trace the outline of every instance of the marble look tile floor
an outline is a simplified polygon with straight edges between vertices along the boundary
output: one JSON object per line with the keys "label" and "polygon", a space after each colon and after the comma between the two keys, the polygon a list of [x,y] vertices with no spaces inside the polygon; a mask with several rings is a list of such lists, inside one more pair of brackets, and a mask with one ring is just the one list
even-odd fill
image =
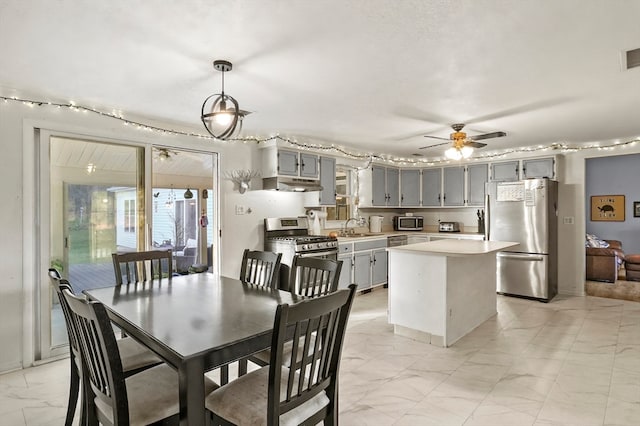
{"label": "marble look tile floor", "polygon": [[[640,425],[640,303],[602,298],[558,296],[548,304],[498,295],[498,314],[449,348],[440,348],[394,335],[392,328],[387,322],[387,290],[381,289],[356,297],[345,342],[341,370],[340,395],[340,422],[344,425],[523,425],[547,426],[556,425]],[[66,407],[69,361],[65,359],[16,372],[0,375],[0,424],[9,426],[62,425]]]}

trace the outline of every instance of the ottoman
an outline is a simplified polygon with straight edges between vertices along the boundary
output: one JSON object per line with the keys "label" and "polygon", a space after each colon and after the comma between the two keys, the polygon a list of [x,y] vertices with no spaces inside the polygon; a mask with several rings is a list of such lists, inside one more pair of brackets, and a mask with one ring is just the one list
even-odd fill
{"label": "ottoman", "polygon": [[640,254],[630,254],[625,256],[625,260],[626,280],[631,281],[640,281]]}

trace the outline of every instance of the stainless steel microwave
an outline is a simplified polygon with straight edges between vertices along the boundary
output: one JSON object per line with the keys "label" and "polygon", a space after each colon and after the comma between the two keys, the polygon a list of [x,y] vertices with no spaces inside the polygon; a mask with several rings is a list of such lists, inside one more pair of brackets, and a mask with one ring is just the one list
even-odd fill
{"label": "stainless steel microwave", "polygon": [[423,216],[394,216],[393,221],[394,226],[394,230],[401,231],[419,231],[423,230],[423,223],[424,221]]}

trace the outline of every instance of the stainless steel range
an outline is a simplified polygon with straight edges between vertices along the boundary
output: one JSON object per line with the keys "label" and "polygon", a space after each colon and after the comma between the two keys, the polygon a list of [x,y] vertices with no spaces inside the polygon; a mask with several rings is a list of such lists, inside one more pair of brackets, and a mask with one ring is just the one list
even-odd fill
{"label": "stainless steel range", "polygon": [[288,277],[290,273],[290,267],[295,255],[306,257],[319,257],[337,260],[338,248],[338,242],[336,237],[331,237],[323,235],[309,235],[309,224],[306,215],[301,217],[269,218],[264,218],[264,250],[278,253],[282,253],[282,263],[280,279],[280,288],[288,291]]}

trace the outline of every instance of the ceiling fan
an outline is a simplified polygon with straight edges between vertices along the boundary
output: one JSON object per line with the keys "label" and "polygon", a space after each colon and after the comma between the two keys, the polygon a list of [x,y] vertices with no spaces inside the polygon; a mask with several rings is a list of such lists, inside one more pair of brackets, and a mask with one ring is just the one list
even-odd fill
{"label": "ceiling fan", "polygon": [[154,148],[155,153],[157,158],[161,161],[171,160],[173,156],[177,156],[178,152],[177,151],[166,148]]}
{"label": "ceiling fan", "polygon": [[449,144],[453,145],[444,153],[447,158],[454,159],[469,158],[472,153],[474,148],[482,148],[486,146],[486,143],[478,142],[476,141],[487,139],[506,136],[506,133],[501,131],[472,136],[467,136],[466,132],[461,132],[465,125],[461,123],[456,123],[451,126],[454,132],[450,134],[449,139],[435,136],[425,135],[425,137],[448,141],[438,144],[420,147],[419,149],[426,149]]}

